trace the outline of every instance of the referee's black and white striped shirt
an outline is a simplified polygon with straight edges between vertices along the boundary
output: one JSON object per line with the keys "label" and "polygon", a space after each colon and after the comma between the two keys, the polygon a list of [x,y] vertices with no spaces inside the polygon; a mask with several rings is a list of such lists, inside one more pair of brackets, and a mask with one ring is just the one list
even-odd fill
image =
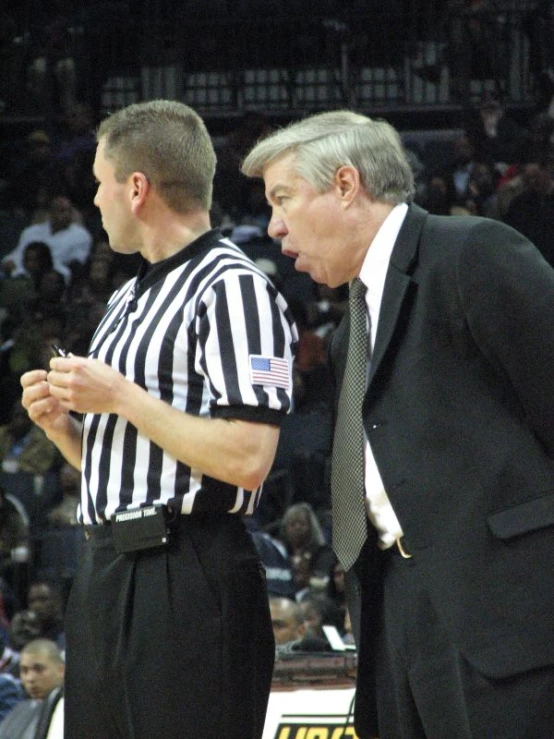
{"label": "referee's black and white striped shirt", "polygon": [[[90,355],[103,360],[153,395],[192,415],[242,419],[279,425],[290,408],[292,391],[292,363],[297,334],[289,308],[261,270],[239,248],[216,231],[210,231],[172,257],[150,266],[145,263],[137,275],[111,297],[106,314],[91,340]],[[85,414],[83,430],[83,469],[80,519],[86,524],[109,520],[114,512],[157,502],[177,502],[184,514],[200,511],[223,511],[241,514],[253,513],[262,490],[248,491],[208,477],[169,456],[124,419],[112,414]]]}

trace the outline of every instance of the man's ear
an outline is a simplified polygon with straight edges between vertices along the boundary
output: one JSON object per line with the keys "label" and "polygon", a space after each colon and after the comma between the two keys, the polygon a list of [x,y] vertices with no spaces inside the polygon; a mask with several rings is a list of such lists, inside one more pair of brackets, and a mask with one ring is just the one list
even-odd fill
{"label": "man's ear", "polygon": [[134,213],[135,211],[142,206],[150,189],[150,184],[146,176],[140,172],[135,172],[130,175],[129,181],[130,187],[131,205]]}
{"label": "man's ear", "polygon": [[334,185],[336,193],[344,207],[349,207],[359,194],[361,187],[360,175],[357,169],[350,165],[343,165],[335,172],[334,181]]}

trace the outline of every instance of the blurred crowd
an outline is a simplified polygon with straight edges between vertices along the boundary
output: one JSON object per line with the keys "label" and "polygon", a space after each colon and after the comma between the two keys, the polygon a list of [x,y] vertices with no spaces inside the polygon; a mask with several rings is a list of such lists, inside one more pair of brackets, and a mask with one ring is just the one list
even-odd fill
{"label": "blurred crowd", "polygon": [[[5,668],[11,669],[26,640],[46,636],[63,648],[62,614],[81,544],[81,532],[76,520],[80,477],[63,459],[41,431],[32,425],[20,403],[19,375],[33,367],[47,367],[55,345],[76,354],[83,354],[113,290],[135,274],[141,258],[116,254],[110,250],[94,201],[95,185],[92,173],[96,120],[87,104],[72,104],[55,129],[34,129],[1,149],[0,224],[0,633],[4,643]],[[332,391],[326,363],[327,345],[345,310],[346,291],[315,285],[310,278],[295,271],[293,263],[266,234],[269,212],[261,182],[242,177],[239,163],[254,142],[272,128],[269,119],[261,113],[248,113],[217,143],[218,161],[212,212],[212,222],[249,254],[284,293],[296,318],[300,338],[294,369],[294,406],[283,427],[277,453],[260,506],[248,525],[266,568],[279,652],[330,649],[324,626],[332,626],[347,643],[353,641],[343,593],[343,572],[330,547],[330,501],[329,484],[332,423]],[[431,212],[457,217],[476,215],[503,220],[531,238],[549,263],[554,264],[554,242],[550,233],[554,214],[554,106],[549,100],[525,121],[512,117],[499,94],[492,92],[475,104],[456,134],[442,141],[441,156],[430,157],[415,141],[407,145],[417,180],[416,202]],[[54,588],[57,606],[45,620],[34,596],[37,588]]]}

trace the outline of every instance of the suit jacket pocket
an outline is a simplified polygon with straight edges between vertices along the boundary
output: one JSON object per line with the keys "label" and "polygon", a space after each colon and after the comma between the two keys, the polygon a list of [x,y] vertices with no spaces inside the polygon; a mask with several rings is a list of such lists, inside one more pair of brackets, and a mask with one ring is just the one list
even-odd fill
{"label": "suit jacket pocket", "polygon": [[548,494],[519,504],[503,510],[490,514],[487,518],[488,525],[493,535],[500,539],[508,539],[518,536],[543,528],[554,525],[554,494]]}

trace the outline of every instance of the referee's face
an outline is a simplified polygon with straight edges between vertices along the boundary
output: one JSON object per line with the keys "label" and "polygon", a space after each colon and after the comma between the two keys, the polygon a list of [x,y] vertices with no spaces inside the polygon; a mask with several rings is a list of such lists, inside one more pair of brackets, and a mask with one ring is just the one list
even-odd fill
{"label": "referee's face", "polygon": [[97,191],[93,202],[99,209],[101,214],[103,227],[108,235],[110,246],[114,251],[121,253],[134,253],[140,249],[140,245],[137,241],[135,220],[131,207],[131,186],[130,179],[122,183],[116,180],[114,162],[104,155],[105,144],[102,138],[98,144],[93,169],[94,174],[97,184]]}

